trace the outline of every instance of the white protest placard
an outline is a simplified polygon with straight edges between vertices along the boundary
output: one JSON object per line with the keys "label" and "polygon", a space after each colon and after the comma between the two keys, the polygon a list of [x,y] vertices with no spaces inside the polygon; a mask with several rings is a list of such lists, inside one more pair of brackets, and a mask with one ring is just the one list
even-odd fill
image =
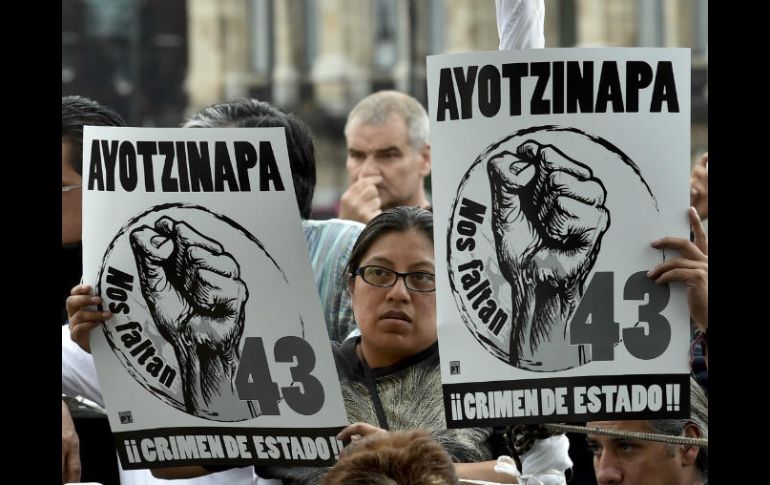
{"label": "white protest placard", "polygon": [[124,469],[149,468],[190,464],[254,464],[329,465],[336,461],[341,447],[335,436],[347,423],[340,388],[309,259],[294,190],[283,128],[181,129],[86,127],[84,134],[83,237],[84,279],[102,299],[101,309],[111,311],[115,316],[91,334],[91,344],[120,459]]}
{"label": "white protest placard", "polygon": [[449,427],[484,426],[517,423],[663,418],[687,415],[689,407],[688,362],[689,317],[683,284],[656,285],[645,273],[663,260],[680,256],[651,248],[651,241],[666,236],[688,238],[690,119],[690,53],[688,49],[633,49],[543,49],[428,56],[428,81],[433,171],[437,282],[438,325],[446,414]]}

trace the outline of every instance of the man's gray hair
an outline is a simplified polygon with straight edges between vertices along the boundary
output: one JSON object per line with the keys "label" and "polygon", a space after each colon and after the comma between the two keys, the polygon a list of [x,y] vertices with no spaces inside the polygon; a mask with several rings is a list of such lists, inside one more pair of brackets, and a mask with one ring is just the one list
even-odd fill
{"label": "man's gray hair", "polygon": [[[690,378],[690,417],[681,419],[648,420],[648,423],[656,433],[676,436],[682,436],[687,425],[692,424],[700,430],[701,438],[708,439],[708,401],[704,392],[694,379]],[[708,448],[703,447],[699,451],[696,462],[701,479],[706,480],[708,476]],[[672,446],[682,446],[680,445],[669,445]]]}
{"label": "man's gray hair", "polygon": [[366,125],[371,124],[382,124],[387,122],[391,115],[396,115],[403,119],[408,129],[411,145],[416,150],[421,150],[429,141],[429,121],[427,112],[420,102],[407,94],[392,90],[387,90],[374,93],[361,100],[351,111],[348,116],[345,128],[345,133],[347,137],[352,124]]}

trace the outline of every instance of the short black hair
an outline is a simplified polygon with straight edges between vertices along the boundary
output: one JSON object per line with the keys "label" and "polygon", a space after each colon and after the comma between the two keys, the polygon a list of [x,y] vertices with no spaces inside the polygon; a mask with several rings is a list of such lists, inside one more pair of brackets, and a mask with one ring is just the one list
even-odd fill
{"label": "short black hair", "polygon": [[72,149],[70,163],[72,167],[78,174],[82,175],[82,159],[83,127],[87,125],[94,126],[126,126],[124,119],[114,110],[91,99],[80,96],[64,96],[62,100],[62,138],[72,145]]}
{"label": "short black hair", "polygon": [[203,109],[191,117],[183,126],[188,127],[284,127],[286,134],[289,159],[296,196],[301,216],[304,220],[311,216],[312,202],[316,181],[316,170],[315,149],[311,132],[308,126],[296,117],[266,102],[249,98],[243,98],[233,101],[214,104]]}

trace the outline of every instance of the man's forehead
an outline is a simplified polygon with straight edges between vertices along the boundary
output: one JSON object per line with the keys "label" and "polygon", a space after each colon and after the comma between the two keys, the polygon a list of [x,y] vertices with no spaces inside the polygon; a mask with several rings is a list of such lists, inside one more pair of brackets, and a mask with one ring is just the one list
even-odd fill
{"label": "man's forehead", "polygon": [[[348,146],[365,144],[370,145],[374,143],[377,145],[384,145],[400,143],[404,141],[408,141],[408,128],[405,121],[400,116],[393,114],[383,123],[374,123],[355,121],[351,124],[346,134]],[[386,146],[377,146],[370,149],[379,149],[386,148]]]}
{"label": "man's forehead", "polygon": [[386,115],[380,113],[376,115],[370,116],[364,113],[361,113],[351,118],[348,124],[348,128],[352,129],[357,127],[368,126],[399,125],[407,126],[405,117],[401,114],[397,112],[391,112]]}
{"label": "man's forehead", "polygon": [[[625,421],[599,421],[589,422],[585,425],[587,429],[595,428],[599,428],[622,431],[645,432],[651,432],[652,430],[647,421],[639,420],[627,420]],[[591,435],[595,437],[600,435]]]}

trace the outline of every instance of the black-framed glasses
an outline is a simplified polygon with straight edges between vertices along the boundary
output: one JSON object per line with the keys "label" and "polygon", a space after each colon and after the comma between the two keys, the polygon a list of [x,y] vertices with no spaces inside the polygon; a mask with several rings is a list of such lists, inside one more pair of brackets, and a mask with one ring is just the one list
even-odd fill
{"label": "black-framed glasses", "polygon": [[431,273],[421,271],[405,273],[400,273],[384,267],[373,265],[359,267],[353,275],[360,275],[365,282],[374,286],[383,287],[391,287],[395,285],[399,277],[403,278],[406,288],[413,291],[424,292],[431,292],[435,291],[435,275]]}

